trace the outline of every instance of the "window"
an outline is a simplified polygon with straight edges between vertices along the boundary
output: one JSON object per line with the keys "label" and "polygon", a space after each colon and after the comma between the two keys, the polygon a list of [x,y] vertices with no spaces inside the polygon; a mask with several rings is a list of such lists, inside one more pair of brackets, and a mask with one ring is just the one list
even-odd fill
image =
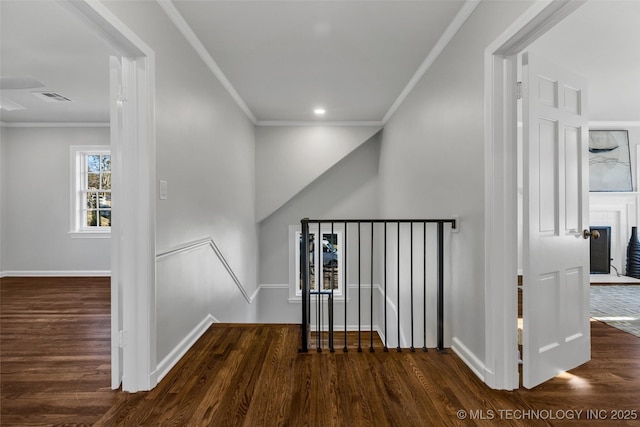
{"label": "window", "polygon": [[109,147],[101,146],[76,146],[71,148],[72,166],[72,195],[71,232],[81,237],[105,237],[109,236],[111,225],[111,212],[112,207],[111,198],[111,156]]}
{"label": "window", "polygon": [[[342,247],[343,249],[343,233],[344,225],[335,223],[333,233],[330,224],[321,226],[319,234],[317,225],[310,225],[310,287],[312,292],[319,290],[326,292],[330,292],[333,286],[334,297],[343,297],[344,281]],[[300,252],[302,245],[302,234],[300,226],[293,226],[290,235],[293,248],[289,251],[292,256],[291,283],[290,299],[299,300],[302,294],[302,277],[300,269]],[[316,285],[321,280],[321,286]],[[316,238],[320,235],[321,239]]]}

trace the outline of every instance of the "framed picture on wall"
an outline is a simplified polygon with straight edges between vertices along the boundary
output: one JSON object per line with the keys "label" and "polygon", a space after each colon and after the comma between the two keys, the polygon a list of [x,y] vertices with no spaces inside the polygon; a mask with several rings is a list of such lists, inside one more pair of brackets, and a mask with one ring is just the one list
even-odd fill
{"label": "framed picture on wall", "polygon": [[630,156],[628,130],[589,130],[589,154],[590,192],[628,192],[633,191]]}

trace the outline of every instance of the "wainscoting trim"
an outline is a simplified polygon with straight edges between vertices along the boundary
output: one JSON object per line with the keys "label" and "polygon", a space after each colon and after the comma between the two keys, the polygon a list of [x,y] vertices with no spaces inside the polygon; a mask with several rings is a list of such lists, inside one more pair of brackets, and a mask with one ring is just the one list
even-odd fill
{"label": "wainscoting trim", "polygon": [[207,246],[211,248],[225,268],[236,285],[248,303],[251,304],[255,295],[257,295],[258,289],[255,291],[253,296],[249,296],[249,295],[245,288],[236,275],[228,262],[215,242],[212,237],[208,237],[195,241],[186,243],[165,251],[161,252],[156,255],[156,261],[160,262],[175,255],[195,250],[202,247]]}

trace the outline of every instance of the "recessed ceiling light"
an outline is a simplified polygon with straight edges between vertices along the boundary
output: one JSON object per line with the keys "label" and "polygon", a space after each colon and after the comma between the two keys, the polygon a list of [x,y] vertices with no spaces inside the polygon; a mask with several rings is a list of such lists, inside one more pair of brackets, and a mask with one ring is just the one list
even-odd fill
{"label": "recessed ceiling light", "polygon": [[322,108],[317,108],[314,110],[314,114],[319,115],[324,115],[326,112],[326,110]]}

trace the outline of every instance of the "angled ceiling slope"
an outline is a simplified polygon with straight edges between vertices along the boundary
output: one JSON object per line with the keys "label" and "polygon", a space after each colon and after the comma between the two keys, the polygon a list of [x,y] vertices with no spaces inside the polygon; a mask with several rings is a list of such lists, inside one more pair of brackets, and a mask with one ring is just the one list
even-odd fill
{"label": "angled ceiling slope", "polygon": [[[335,127],[319,126],[312,129],[300,127],[261,127],[257,130],[256,159],[256,221],[261,222],[286,203],[333,166],[381,130],[380,126]],[[303,164],[292,164],[291,159],[309,159]]]}

